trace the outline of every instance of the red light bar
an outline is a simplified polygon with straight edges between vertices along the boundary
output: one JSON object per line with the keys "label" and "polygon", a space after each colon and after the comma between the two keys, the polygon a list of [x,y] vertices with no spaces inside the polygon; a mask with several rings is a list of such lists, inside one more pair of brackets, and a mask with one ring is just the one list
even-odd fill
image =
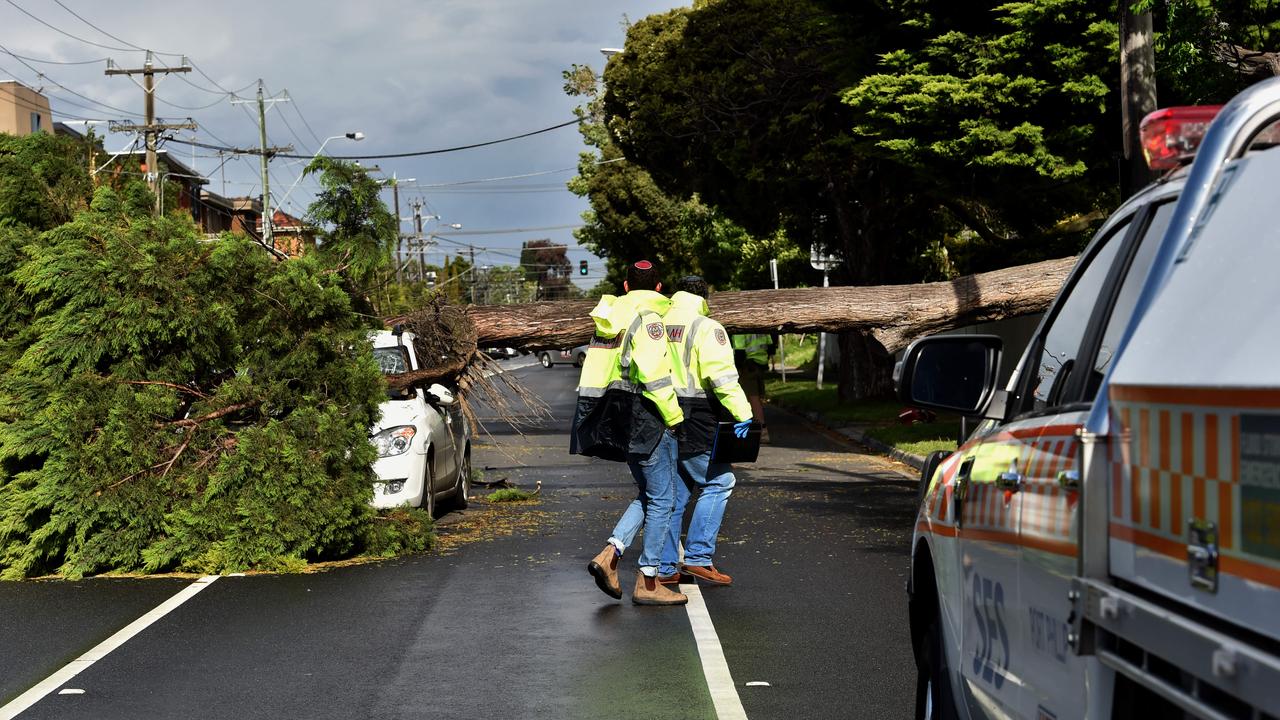
{"label": "red light bar", "polygon": [[1223,106],[1210,106],[1191,106],[1164,108],[1150,113],[1140,123],[1140,132],[1144,155],[1151,170],[1166,170],[1174,168],[1193,157],[1209,125]]}

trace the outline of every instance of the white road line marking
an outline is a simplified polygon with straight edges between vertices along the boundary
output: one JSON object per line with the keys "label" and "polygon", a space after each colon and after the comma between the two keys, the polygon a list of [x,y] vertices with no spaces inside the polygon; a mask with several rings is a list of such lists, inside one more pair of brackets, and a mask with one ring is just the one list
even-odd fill
{"label": "white road line marking", "polygon": [[152,610],[134,621],[2,707],[0,707],[0,720],[11,720],[24,711],[126,642],[130,639],[210,585],[219,576],[205,576],[187,586]]}
{"label": "white road line marking", "polygon": [[81,695],[85,693],[85,690],[81,689],[65,688],[58,691],[58,695]]}
{"label": "white road line marking", "polygon": [[681,584],[679,589],[689,597],[686,608],[703,667],[704,674],[717,716],[718,720],[746,720],[746,715],[728,667],[719,641],[704,601],[696,584]]}
{"label": "white road line marking", "polygon": [[750,681],[744,684],[748,687],[770,687],[770,683],[766,681]]}

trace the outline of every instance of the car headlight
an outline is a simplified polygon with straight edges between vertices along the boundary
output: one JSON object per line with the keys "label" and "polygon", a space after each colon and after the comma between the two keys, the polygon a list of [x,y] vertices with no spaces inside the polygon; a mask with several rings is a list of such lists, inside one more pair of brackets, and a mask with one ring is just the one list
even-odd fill
{"label": "car headlight", "polygon": [[403,454],[409,450],[416,432],[415,426],[399,426],[379,432],[370,439],[377,449],[379,457],[387,457]]}

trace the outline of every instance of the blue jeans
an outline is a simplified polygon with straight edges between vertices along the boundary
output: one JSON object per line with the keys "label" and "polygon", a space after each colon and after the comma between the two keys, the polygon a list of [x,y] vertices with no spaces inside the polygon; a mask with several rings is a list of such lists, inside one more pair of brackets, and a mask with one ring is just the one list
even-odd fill
{"label": "blue jeans", "polygon": [[669,575],[677,572],[679,541],[683,516],[693,487],[699,487],[702,491],[695,504],[686,539],[684,565],[710,567],[715,552],[717,536],[728,500],[736,483],[730,464],[710,462],[710,451],[690,458],[679,461],[680,480],[677,484],[671,523],[661,557],[660,574]]}
{"label": "blue jeans", "polygon": [[642,550],[638,562],[641,572],[650,576],[656,575],[664,542],[671,522],[677,482],[677,440],[670,431],[664,431],[653,453],[642,459],[628,461],[628,466],[637,484],[638,497],[632,501],[614,528],[610,542],[621,551],[631,544],[641,527],[645,527]]}

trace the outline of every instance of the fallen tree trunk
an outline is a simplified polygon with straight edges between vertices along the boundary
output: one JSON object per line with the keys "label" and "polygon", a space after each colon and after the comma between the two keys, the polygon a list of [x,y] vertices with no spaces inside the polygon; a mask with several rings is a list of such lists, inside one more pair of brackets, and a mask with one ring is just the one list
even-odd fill
{"label": "fallen tree trunk", "polygon": [[[916,338],[971,324],[1038,313],[1048,308],[1074,264],[1076,258],[1063,258],[958,278],[952,281],[906,285],[765,290],[716,293],[710,298],[711,314],[732,332],[793,332],[867,330],[890,352],[897,352]],[[588,314],[596,300],[577,300],[502,306],[471,306],[467,310],[480,346],[507,346],[532,349],[573,347],[589,341],[595,328]]]}

